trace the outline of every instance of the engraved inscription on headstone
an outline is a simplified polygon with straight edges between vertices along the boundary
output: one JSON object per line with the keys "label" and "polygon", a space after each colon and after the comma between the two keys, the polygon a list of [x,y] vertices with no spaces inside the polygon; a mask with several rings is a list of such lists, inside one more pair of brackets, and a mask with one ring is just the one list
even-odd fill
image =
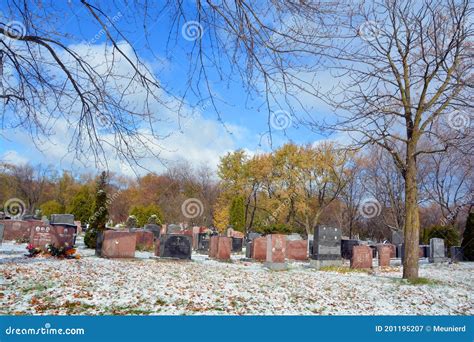
{"label": "engraved inscription on headstone", "polygon": [[174,258],[183,259],[191,259],[192,247],[192,236],[173,234],[175,235],[164,235],[160,237],[160,257]]}

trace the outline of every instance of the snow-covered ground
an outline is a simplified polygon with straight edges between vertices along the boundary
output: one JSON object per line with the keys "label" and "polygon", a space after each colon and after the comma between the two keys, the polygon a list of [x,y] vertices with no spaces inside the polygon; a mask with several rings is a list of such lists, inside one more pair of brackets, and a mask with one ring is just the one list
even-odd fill
{"label": "snow-covered ground", "polygon": [[333,271],[318,271],[308,268],[306,263],[290,263],[289,270],[277,272],[265,269],[261,263],[245,261],[242,255],[233,256],[232,262],[220,262],[208,260],[206,256],[193,254],[193,261],[174,261],[157,259],[147,252],[137,252],[134,260],[112,260],[97,258],[92,250],[80,248],[79,253],[82,258],[78,260],[61,260],[40,257],[28,258],[24,256],[26,245],[4,242],[0,247],[0,314],[125,314],[214,315],[218,314],[247,315],[255,314],[278,315],[474,315],[473,293],[474,275],[474,263],[444,264],[435,265],[423,263],[420,268],[420,276],[434,280],[425,285],[413,285],[401,280],[401,270],[398,265],[384,271],[342,273]]}

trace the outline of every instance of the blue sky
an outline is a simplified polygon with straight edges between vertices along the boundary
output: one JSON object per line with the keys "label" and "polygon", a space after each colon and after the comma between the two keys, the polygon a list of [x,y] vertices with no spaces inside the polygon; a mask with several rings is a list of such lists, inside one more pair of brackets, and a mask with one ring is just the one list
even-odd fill
{"label": "blue sky", "polygon": [[[255,98],[250,102],[244,86],[237,79],[233,82],[221,81],[216,73],[210,73],[212,90],[216,96],[223,124],[217,121],[218,116],[208,101],[202,100],[201,106],[193,106],[201,99],[193,96],[188,96],[189,109],[194,113],[184,124],[165,144],[165,160],[170,161],[188,160],[193,165],[206,164],[212,168],[216,167],[219,157],[229,151],[242,148],[252,153],[271,150],[268,144],[268,117],[263,98]],[[153,69],[157,78],[178,97],[185,89],[189,64],[189,54],[195,42],[184,39],[180,31],[183,23],[179,25],[174,41],[166,48],[169,31],[171,24],[169,16],[165,14],[150,27],[151,36],[146,39],[138,23],[132,23],[130,13],[122,14],[111,8],[108,17],[115,18],[114,23],[124,32],[139,54]],[[0,146],[0,159],[9,162],[19,163],[23,162],[51,164],[60,169],[72,169],[76,171],[95,171],[94,164],[77,162],[68,151],[65,139],[69,131],[58,122],[57,136],[50,137],[49,142],[40,142],[40,152],[28,136],[22,131],[5,131]],[[65,1],[55,5],[64,13],[59,22],[44,24],[54,26],[62,33],[70,33],[76,38],[64,41],[69,46],[78,45],[78,51],[83,51],[86,42],[92,44],[92,48],[102,49],[106,40],[100,33],[100,27],[89,20],[84,9],[77,11],[81,6],[76,1],[71,1],[69,6]],[[286,130],[272,130],[272,148],[277,147],[290,140],[297,143],[310,143],[326,138],[300,126],[296,127],[291,123]],[[302,101],[310,106],[314,106],[313,115],[322,118],[328,114],[328,108],[315,99],[302,95]],[[111,168],[118,172],[130,173],[130,169],[112,162]],[[150,160],[146,167],[153,171],[161,171],[161,164]],[[0,8],[7,20],[17,20],[8,10]],[[323,82],[330,77],[322,73],[318,80]],[[206,40],[206,30],[201,39]],[[71,15],[71,11],[76,11],[76,16]],[[153,52],[148,49],[147,43]],[[224,64],[224,68],[230,67]]]}

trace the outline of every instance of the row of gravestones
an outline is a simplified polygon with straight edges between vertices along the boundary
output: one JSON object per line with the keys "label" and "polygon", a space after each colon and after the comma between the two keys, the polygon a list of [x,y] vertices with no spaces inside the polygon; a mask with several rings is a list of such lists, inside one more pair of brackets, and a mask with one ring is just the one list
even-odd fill
{"label": "row of gravestones", "polygon": [[53,214],[50,221],[36,220],[3,220],[0,224],[0,243],[3,239],[10,240],[25,239],[29,241],[30,244],[36,248],[44,249],[49,245],[54,245],[58,247],[68,246],[72,246],[75,244],[78,228],[73,215],[64,214],[62,215]]}
{"label": "row of gravestones", "polygon": [[[182,231],[180,227],[176,225],[167,225],[165,234],[161,234],[161,228],[157,225],[147,225],[142,229],[131,229],[128,231],[121,231],[110,229],[98,235],[96,249],[96,255],[109,258],[134,258],[136,249],[154,249],[154,255],[162,258],[191,259],[194,234],[190,231]],[[211,252],[211,242],[215,237],[207,233],[197,234],[198,244],[198,250],[202,252],[207,251]],[[226,238],[229,242],[229,250],[232,252],[242,252],[243,239],[235,238],[231,238]],[[225,259],[225,254],[220,253],[220,259]]]}
{"label": "row of gravestones", "polygon": [[[380,267],[389,266],[391,258],[395,256],[395,245],[381,245],[375,246],[375,249],[367,245],[349,244],[346,249],[341,249],[341,230],[337,228],[321,226],[315,229],[313,238],[314,238],[310,264],[312,267],[317,268],[342,265],[342,251],[350,249],[350,253],[345,253],[351,261],[351,267],[356,268],[368,268],[372,267],[373,258],[378,255],[378,263]],[[268,267],[274,269],[281,269],[285,268],[285,256],[289,253],[285,250],[285,246],[288,246],[284,235],[274,234],[263,238],[257,235],[249,236],[249,241],[247,244],[247,257],[259,260],[265,260]],[[430,240],[429,257],[430,262],[441,262],[446,260],[443,239],[434,238]]]}

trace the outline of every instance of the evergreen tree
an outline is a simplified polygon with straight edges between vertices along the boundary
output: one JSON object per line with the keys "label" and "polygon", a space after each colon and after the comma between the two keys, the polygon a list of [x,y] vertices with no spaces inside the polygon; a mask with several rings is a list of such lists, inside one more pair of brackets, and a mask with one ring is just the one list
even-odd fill
{"label": "evergreen tree", "polygon": [[245,231],[245,209],[244,198],[240,196],[233,198],[229,213],[229,223],[235,230],[243,232]]}
{"label": "evergreen tree", "polygon": [[91,248],[95,248],[96,244],[97,234],[105,230],[108,215],[107,204],[107,196],[106,192],[107,182],[107,174],[104,170],[100,176],[97,183],[97,189],[96,196],[93,213],[90,218],[89,224],[90,224],[89,228],[86,233],[84,240],[87,247]]}
{"label": "evergreen tree", "polygon": [[461,245],[462,251],[463,249],[464,259],[467,261],[474,261],[474,212],[470,212],[467,218],[466,225],[463,235],[463,239]]}

